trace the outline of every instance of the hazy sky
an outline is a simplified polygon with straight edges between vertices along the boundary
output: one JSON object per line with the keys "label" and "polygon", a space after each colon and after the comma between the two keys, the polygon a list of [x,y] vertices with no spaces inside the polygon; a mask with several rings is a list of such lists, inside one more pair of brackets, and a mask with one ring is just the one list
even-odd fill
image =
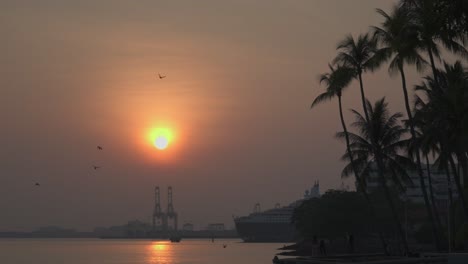
{"label": "hazy sky", "polygon": [[[123,224],[132,219],[149,220],[153,206],[153,187],[161,186],[164,209],[167,185],[173,185],[175,207],[182,223],[189,221],[200,227],[212,222],[224,222],[232,227],[232,216],[250,213],[255,203],[260,202],[263,209],[273,207],[276,202],[286,204],[302,197],[304,190],[320,179],[321,191],[341,186],[340,172],[344,164],[338,160],[346,147],[333,136],[340,128],[336,101],[309,110],[310,103],[321,91],[316,76],[327,70],[327,63],[334,58],[336,43],[349,33],[356,35],[379,23],[380,19],[373,9],[378,7],[388,10],[394,0],[218,1],[130,1],[118,0],[100,1],[4,0],[1,5],[0,26],[0,92],[0,212],[0,230],[27,230],[46,225],[58,225],[86,230],[96,226]],[[386,95],[392,110],[403,110],[400,81],[389,77],[385,68],[375,74],[363,76],[368,97],[373,100]],[[174,132],[174,140],[166,151],[157,151],[146,138],[152,127],[168,127]],[[357,83],[353,82],[344,95],[344,107],[361,109]],[[410,70],[408,77],[410,84],[416,81],[416,74]],[[157,76],[158,72],[168,76],[161,81]],[[103,145],[104,151],[98,151],[95,145]],[[92,170],[95,164],[103,167],[97,171]],[[36,180],[42,184],[38,189],[34,185]],[[352,117],[347,110],[346,119]]]}

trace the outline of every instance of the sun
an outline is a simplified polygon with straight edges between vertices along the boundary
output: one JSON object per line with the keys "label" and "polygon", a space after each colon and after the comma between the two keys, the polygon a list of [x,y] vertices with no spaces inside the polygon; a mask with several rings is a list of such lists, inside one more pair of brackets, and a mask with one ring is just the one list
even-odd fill
{"label": "sun", "polygon": [[159,150],[165,150],[169,146],[173,139],[173,134],[170,129],[166,128],[154,128],[150,130],[149,137],[150,142]]}
{"label": "sun", "polygon": [[169,142],[167,138],[163,136],[159,136],[155,139],[154,143],[155,147],[160,150],[166,149],[168,145]]}

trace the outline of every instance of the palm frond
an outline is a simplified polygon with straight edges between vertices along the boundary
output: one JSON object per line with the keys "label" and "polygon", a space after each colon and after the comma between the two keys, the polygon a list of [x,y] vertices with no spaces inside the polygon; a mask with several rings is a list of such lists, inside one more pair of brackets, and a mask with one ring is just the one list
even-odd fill
{"label": "palm frond", "polygon": [[318,104],[324,102],[329,101],[336,95],[327,91],[328,92],[325,92],[316,97],[312,104],[310,108],[312,108],[316,106]]}

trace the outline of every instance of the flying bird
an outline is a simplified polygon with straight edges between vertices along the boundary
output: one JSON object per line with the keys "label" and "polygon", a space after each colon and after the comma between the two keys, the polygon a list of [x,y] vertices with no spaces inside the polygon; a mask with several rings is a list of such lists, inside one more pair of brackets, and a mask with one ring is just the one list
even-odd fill
{"label": "flying bird", "polygon": [[98,151],[99,150],[103,150],[104,149],[100,146],[97,146]]}
{"label": "flying bird", "polygon": [[158,73],[159,78],[161,79],[166,78],[166,76],[162,76],[162,75]]}
{"label": "flying bird", "polygon": [[98,166],[93,165],[94,170],[100,169],[102,167]]}
{"label": "flying bird", "polygon": [[36,186],[40,186],[40,184],[36,182],[35,185]]}

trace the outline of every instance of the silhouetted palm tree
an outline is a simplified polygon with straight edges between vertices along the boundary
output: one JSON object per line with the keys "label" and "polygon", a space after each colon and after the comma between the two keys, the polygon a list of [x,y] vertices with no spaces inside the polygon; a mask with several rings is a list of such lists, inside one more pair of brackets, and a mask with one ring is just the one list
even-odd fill
{"label": "silhouetted palm tree", "polygon": [[[408,12],[418,36],[421,41],[423,46],[429,57],[433,75],[433,79],[437,77],[436,71],[435,58],[441,60],[441,50],[438,43],[442,44],[447,49],[453,52],[453,53],[468,57],[468,53],[463,45],[466,40],[466,34],[457,27],[452,27],[448,24],[457,22],[453,21],[447,21],[449,16],[449,12],[453,12],[455,0],[446,1],[436,0],[404,0],[401,4],[401,8]],[[459,2],[458,6],[463,6]]]}
{"label": "silhouetted palm tree", "polygon": [[[428,195],[430,199],[430,203],[437,226],[438,230],[439,240],[435,241],[438,247],[441,247],[440,240],[443,236],[441,233],[443,229],[438,209],[435,201],[434,190],[432,180],[432,175],[431,171],[433,167],[438,167],[440,171],[444,171],[444,168],[439,166],[431,166],[429,159],[429,155],[431,154],[435,155],[441,151],[438,145],[434,143],[434,136],[427,136],[427,132],[428,126],[424,121],[418,118],[413,117],[414,126],[416,131],[416,138],[412,138],[409,142],[408,149],[408,154],[412,156],[413,160],[415,159],[414,154],[420,153],[425,159],[426,164],[425,165],[427,180],[427,184],[429,191]],[[419,98],[416,94],[415,97],[417,101]],[[408,122],[406,122],[406,126],[409,128]]]}
{"label": "silhouetted palm tree", "polygon": [[[427,108],[428,107],[424,101],[420,96],[415,95],[415,113],[414,118],[415,126],[418,130],[418,137],[416,141],[413,140],[411,143],[417,145],[417,149],[421,150],[422,154],[426,156],[426,164],[428,172],[428,183],[430,191],[431,201],[436,216],[438,216],[438,211],[435,205],[435,199],[433,194],[430,171],[431,167],[437,168],[440,173],[445,173],[448,185],[448,214],[450,214],[449,235],[451,245],[454,245],[454,241],[453,228],[455,224],[453,212],[453,196],[451,188],[452,177],[450,172],[450,168],[448,156],[450,155],[447,150],[445,139],[445,133],[444,129],[438,126],[436,122],[433,122],[425,117]],[[433,166],[429,166],[429,160],[428,156],[431,152],[435,158]]]}
{"label": "silhouetted palm tree", "polygon": [[[422,71],[425,62],[419,53],[423,46],[417,36],[417,32],[414,25],[411,21],[407,10],[403,8],[398,8],[398,6],[394,6],[390,15],[378,8],[377,12],[384,17],[384,21],[380,27],[372,27],[374,31],[374,36],[378,39],[380,46],[376,56],[381,62],[385,61],[389,61],[389,73],[393,75],[399,72],[401,77],[405,106],[408,117],[408,123],[410,128],[411,136],[413,140],[417,139],[416,133],[413,122],[412,111],[410,106],[405,73],[404,68],[405,64],[415,65],[418,70]],[[419,150],[415,149],[410,155],[416,158],[417,170],[419,177],[420,185],[425,203],[429,219],[431,223],[434,241],[440,250],[440,238],[437,227],[440,226],[437,215],[435,217],[434,210],[430,202],[426,187]]]}
{"label": "silhouetted palm tree", "polygon": [[367,34],[359,36],[357,40],[354,39],[352,35],[349,35],[337,45],[338,54],[333,63],[338,63],[348,67],[354,70],[357,78],[358,78],[360,86],[361,98],[364,113],[367,121],[369,119],[368,112],[366,108],[366,99],[364,90],[362,77],[362,73],[368,71],[368,70],[373,71],[376,67],[374,58],[374,54],[376,49],[376,40]]}
{"label": "silhouetted palm tree", "polygon": [[[338,65],[335,69],[333,66],[329,65],[330,72],[323,74],[319,75],[319,80],[322,85],[323,82],[326,86],[326,91],[318,96],[316,98],[312,103],[311,108],[322,102],[331,100],[335,97],[339,98],[338,99],[338,103],[340,119],[341,123],[344,133],[346,141],[347,152],[350,153],[350,144],[346,124],[344,120],[343,112],[342,107],[342,93],[343,89],[347,87],[350,83],[354,77],[354,70],[345,66]],[[351,154],[350,156],[351,166],[360,190],[365,192],[365,186],[356,170]]]}
{"label": "silhouetted palm tree", "polygon": [[[322,102],[330,100],[337,96],[341,124],[344,132],[348,156],[350,161],[350,168],[354,174],[356,181],[358,184],[358,190],[362,192],[369,206],[370,213],[374,220],[376,219],[376,214],[375,209],[371,201],[366,189],[365,183],[359,174],[357,169],[354,165],[353,157],[352,157],[350,149],[350,143],[347,130],[346,123],[344,119],[342,107],[342,92],[350,83],[355,76],[355,71],[352,69],[345,66],[339,65],[334,68],[333,66],[329,65],[330,72],[320,75],[319,80],[322,85],[323,82],[326,86],[326,91],[318,96],[312,103],[311,108]],[[379,231],[379,236],[381,240],[384,251],[387,253],[387,245],[383,234]]]}
{"label": "silhouetted palm tree", "polygon": [[416,86],[416,90],[423,93],[426,100],[418,96],[415,103],[417,108],[416,115],[419,122],[423,122],[428,125],[423,132],[427,142],[439,145],[441,158],[447,163],[449,163],[463,206],[466,219],[468,219],[468,204],[460,178],[461,176],[457,171],[454,159],[455,156],[458,162],[461,166],[465,182],[468,175],[467,153],[468,151],[468,73],[463,68],[462,64],[458,61],[454,65],[444,64],[445,71],[438,73],[438,85],[432,77],[426,77],[424,82],[420,85]]}
{"label": "silhouetted palm tree", "polygon": [[[435,201],[432,183],[431,174],[431,165],[429,161],[429,156],[432,152],[433,154],[438,152],[438,146],[433,144],[427,144],[427,139],[424,132],[427,126],[422,120],[418,120],[417,118],[413,117],[414,126],[416,131],[417,138],[409,141],[408,151],[411,155],[411,153],[416,153],[416,150],[420,150],[421,154],[425,159],[426,163],[426,167],[428,179],[429,193],[431,203],[435,209]],[[407,127],[409,128],[409,123],[405,122]],[[437,210],[434,211],[437,216]],[[416,95],[414,96],[417,98],[419,97]]]}
{"label": "silhouetted palm tree", "polygon": [[[324,83],[326,86],[326,91],[318,96],[316,98],[312,103],[311,108],[322,102],[331,100],[332,98],[337,97],[338,101],[339,112],[341,124],[345,135],[347,151],[349,152],[349,139],[347,131],[346,122],[345,124],[342,108],[342,101],[341,101],[343,89],[347,87],[350,83],[354,77],[354,70],[345,66],[338,65],[335,69],[333,66],[329,65],[330,73],[321,74],[319,77],[320,84]],[[357,171],[354,167],[352,156],[350,156],[351,164],[354,174],[359,185],[360,189],[365,191],[365,189]]]}
{"label": "silhouetted palm tree", "polygon": [[[362,177],[369,177],[376,169],[378,178],[389,203],[398,233],[402,240],[405,251],[409,252],[408,246],[400,219],[387,183],[391,180],[396,186],[402,187],[407,183],[411,183],[410,177],[407,173],[407,169],[413,168],[413,164],[410,159],[399,154],[405,147],[407,142],[401,140],[408,131],[399,124],[399,119],[403,116],[399,113],[393,114],[389,113],[388,106],[383,97],[382,99],[376,102],[373,107],[369,101],[366,102],[366,107],[369,112],[369,121],[358,112],[353,110],[356,120],[352,125],[360,132],[356,134],[349,132],[350,146],[351,155]],[[336,135],[340,138],[345,137],[345,133],[341,132]],[[348,153],[343,157],[347,159]]]}

